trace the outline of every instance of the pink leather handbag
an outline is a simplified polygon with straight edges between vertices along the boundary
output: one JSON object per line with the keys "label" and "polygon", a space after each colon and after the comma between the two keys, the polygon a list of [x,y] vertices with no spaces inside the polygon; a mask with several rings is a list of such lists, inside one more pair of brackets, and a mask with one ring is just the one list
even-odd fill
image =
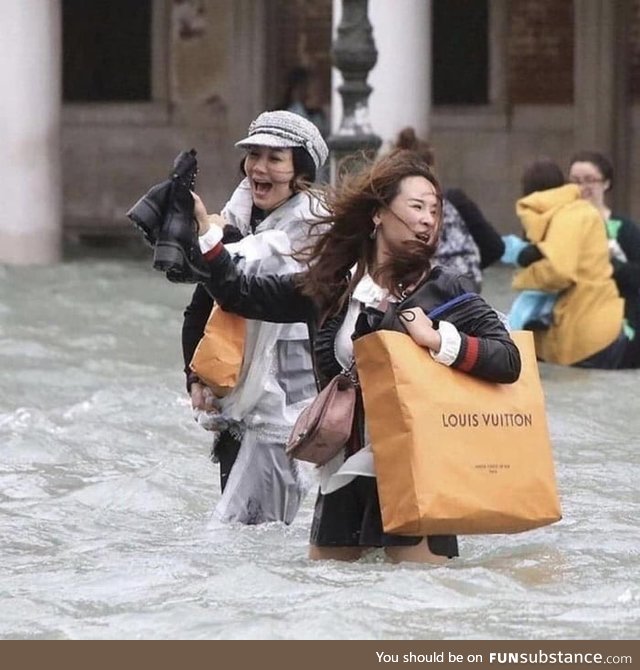
{"label": "pink leather handbag", "polygon": [[302,411],[294,426],[287,445],[286,452],[289,457],[314,463],[318,465],[323,465],[333,458],[346,444],[351,434],[355,408],[357,379],[349,369],[335,376],[307,408]]}

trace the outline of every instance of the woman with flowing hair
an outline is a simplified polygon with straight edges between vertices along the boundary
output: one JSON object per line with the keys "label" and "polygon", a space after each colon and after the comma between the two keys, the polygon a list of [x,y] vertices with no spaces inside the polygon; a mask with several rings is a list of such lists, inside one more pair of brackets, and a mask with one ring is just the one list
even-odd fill
{"label": "woman with flowing hair", "polygon": [[[442,200],[439,183],[419,154],[399,149],[366,166],[357,174],[346,176],[337,189],[327,193],[325,206],[329,214],[317,218],[310,247],[304,253],[305,271],[282,276],[246,276],[235,264],[222,243],[221,220],[208,214],[196,195],[195,212],[199,228],[199,245],[211,273],[204,285],[224,309],[250,318],[289,323],[301,321],[307,323],[318,389],[324,387],[337,373],[353,364],[353,339],[379,328],[385,315],[391,318],[395,329],[407,332],[417,344],[428,350],[435,361],[492,382],[511,383],[520,376],[520,354],[496,312],[476,293],[467,277],[431,263],[441,232]],[[455,536],[401,536],[384,532],[370,442],[362,401],[359,397],[351,437],[338,455],[319,469],[320,486],[311,531],[309,556],[313,559],[355,560],[372,547],[383,547],[390,560],[440,563],[459,554]],[[465,295],[447,314],[447,320],[433,321],[425,314],[436,306]]]}
{"label": "woman with flowing hair", "polygon": [[[443,226],[440,242],[436,252],[435,261],[443,265],[454,268],[472,277],[480,290],[482,279],[482,270],[499,260],[504,252],[504,243],[501,236],[487,219],[476,203],[461,188],[447,188],[443,194]],[[418,137],[413,127],[407,126],[398,133],[394,144],[395,148],[417,151],[433,170],[435,166],[435,151],[429,142]]]}

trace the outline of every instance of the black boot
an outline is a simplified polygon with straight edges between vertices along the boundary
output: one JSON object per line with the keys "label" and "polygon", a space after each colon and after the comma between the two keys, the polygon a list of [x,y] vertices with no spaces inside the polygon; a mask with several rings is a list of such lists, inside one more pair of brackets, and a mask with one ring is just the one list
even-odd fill
{"label": "black boot", "polygon": [[155,248],[153,268],[164,271],[170,281],[178,283],[194,283],[206,280],[210,275],[207,264],[201,253],[198,242],[197,224],[194,217],[194,203],[191,192],[195,187],[195,182],[198,169],[195,149],[180,153],[175,160],[171,176],[172,186],[168,205]]}
{"label": "black boot", "polygon": [[190,190],[180,183],[173,182],[169,208],[167,212],[156,243],[155,248],[153,267],[158,270],[165,272],[170,281],[181,283],[193,283],[206,280],[210,275],[208,266],[201,253],[198,242],[197,225],[193,214],[194,208],[194,202]]}
{"label": "black boot", "polygon": [[194,190],[198,168],[196,156],[198,154],[194,148],[189,151],[184,151],[180,152],[174,161],[172,172],[170,176],[171,180],[180,184],[190,190]]}
{"label": "black boot", "polygon": [[153,186],[126,214],[143,234],[144,239],[150,246],[154,246],[159,238],[162,225],[169,207],[169,203],[173,184],[178,183],[189,189],[194,190],[197,171],[196,151],[192,148],[189,152],[183,151],[175,158],[169,179]]}
{"label": "black boot", "polygon": [[128,211],[126,215],[136,226],[142,233],[145,241],[152,247],[156,244],[167,206],[172,184],[171,180],[165,180],[165,181],[155,185]]}

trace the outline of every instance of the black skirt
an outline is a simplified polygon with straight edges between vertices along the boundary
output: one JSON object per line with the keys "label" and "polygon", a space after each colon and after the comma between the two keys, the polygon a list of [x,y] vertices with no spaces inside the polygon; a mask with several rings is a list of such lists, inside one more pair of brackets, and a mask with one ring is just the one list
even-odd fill
{"label": "black skirt", "polygon": [[[375,477],[358,476],[348,484],[334,492],[326,495],[318,493],[311,530],[310,543],[316,546],[357,546],[368,547],[409,546],[416,545],[425,538],[418,536],[407,536],[385,533],[383,529],[376,481]],[[459,556],[457,538],[453,535],[432,535],[427,537],[428,546],[432,553],[442,556],[452,557]]]}

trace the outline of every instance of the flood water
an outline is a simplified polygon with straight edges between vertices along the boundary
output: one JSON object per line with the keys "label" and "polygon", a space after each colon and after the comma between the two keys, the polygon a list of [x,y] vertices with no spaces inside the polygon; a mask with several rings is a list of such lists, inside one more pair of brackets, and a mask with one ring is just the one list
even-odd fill
{"label": "flood water", "polygon": [[[291,527],[275,524],[253,527],[222,526],[210,514],[219,493],[217,468],[208,459],[210,436],[193,422],[183,380],[180,344],[181,315],[192,289],[172,284],[151,269],[148,257],[77,256],[54,268],[0,268],[0,638],[410,639],[636,639],[640,625],[640,509],[638,489],[640,458],[640,373],[588,371],[541,366],[565,518],[557,524],[523,534],[460,537],[461,557],[444,567],[387,564],[376,552],[356,563],[308,562],[306,554],[313,494]],[[486,273],[484,296],[501,309],[509,305],[508,272],[497,268]]]}

